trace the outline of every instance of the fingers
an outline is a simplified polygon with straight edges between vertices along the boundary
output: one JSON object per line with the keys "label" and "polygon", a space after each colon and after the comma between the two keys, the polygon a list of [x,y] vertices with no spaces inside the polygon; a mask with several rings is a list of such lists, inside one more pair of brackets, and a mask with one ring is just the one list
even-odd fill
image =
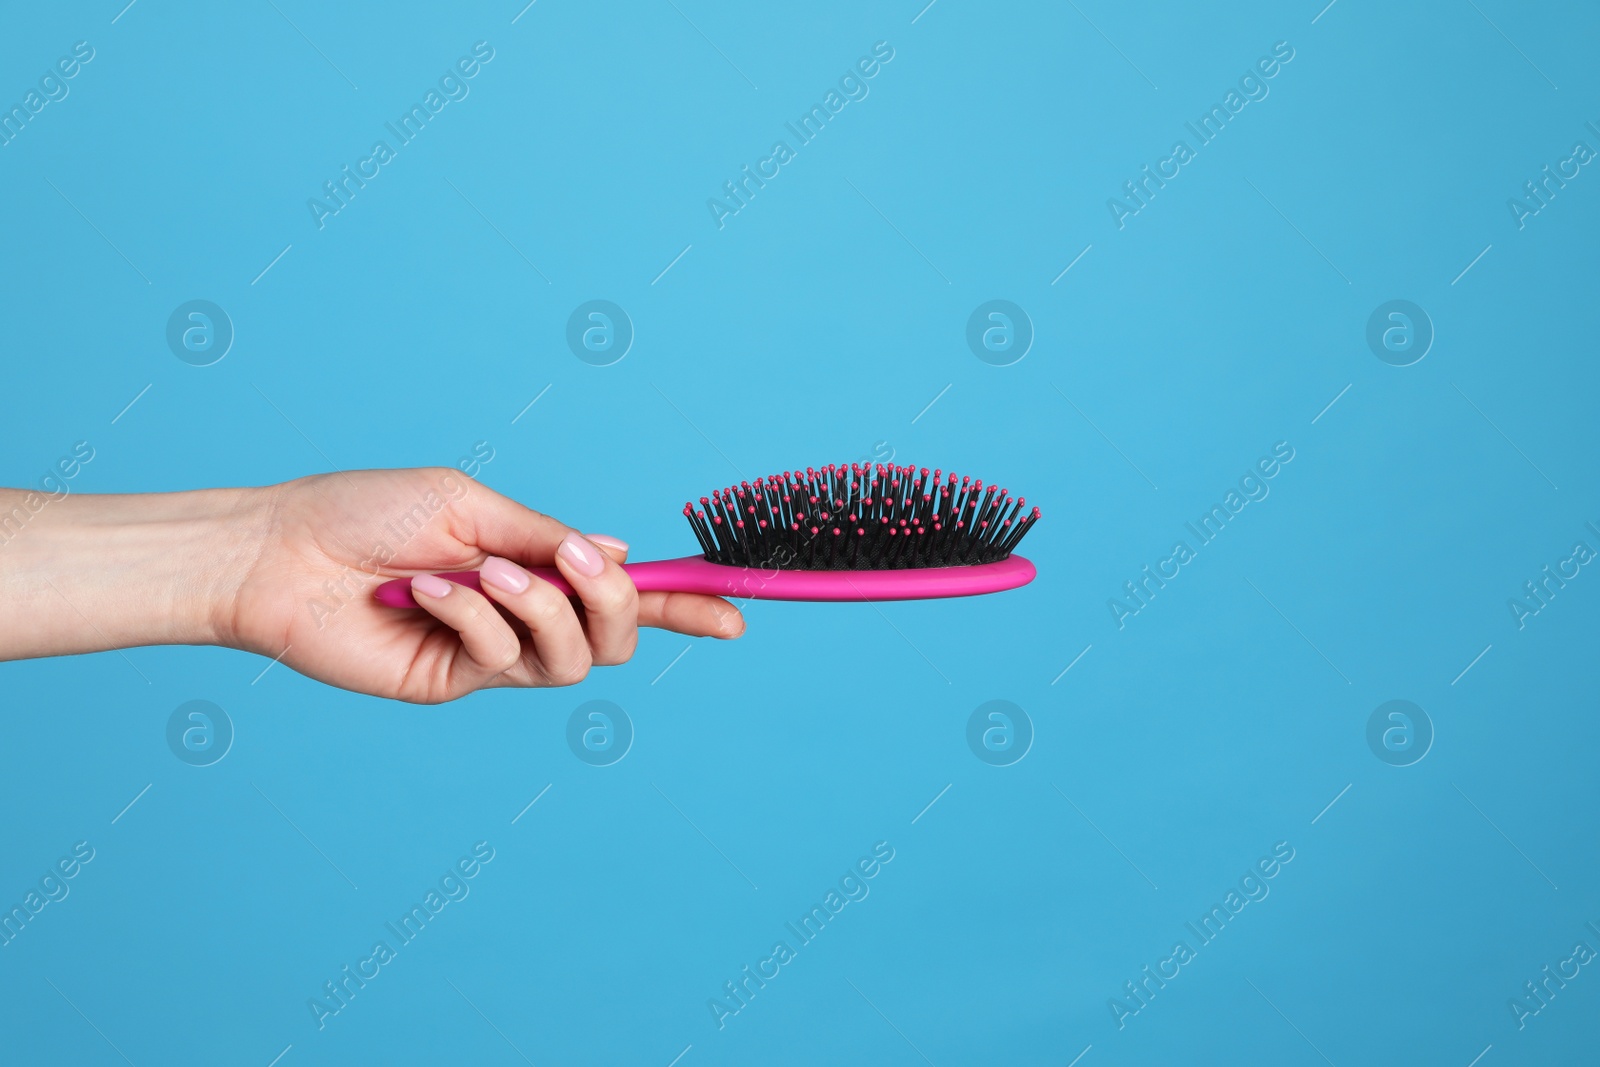
{"label": "fingers", "polygon": [[[727,640],[743,635],[745,624],[742,614],[733,604],[721,598],[694,594],[644,593],[639,595],[638,625],[666,629],[692,636],[711,636]],[[588,533],[583,536],[597,546],[617,564],[625,563],[629,549],[627,542],[607,535]]]}
{"label": "fingers", "polygon": [[479,576],[486,594],[508,610],[528,627],[535,658],[530,676],[511,679],[526,684],[571,685],[583,680],[595,659],[587,636],[568,597],[549,583],[537,578],[518,565],[501,557],[491,556],[480,567]]}
{"label": "fingers", "polygon": [[596,664],[609,665],[624,663],[632,656],[637,644],[638,593],[625,571],[596,545],[578,534],[572,533],[564,538],[556,550],[556,565],[578,595],[583,605],[590,647]]}
{"label": "fingers", "polygon": [[[457,632],[470,667],[468,678],[451,678],[452,688],[476,689],[489,679],[502,674],[521,660],[521,643],[508,622],[479,593],[436,576],[427,574],[414,577],[410,583],[414,597],[422,608]],[[455,675],[461,662],[459,658],[450,661],[451,674]]]}
{"label": "fingers", "polygon": [[639,594],[638,621],[640,625],[669,630],[691,636],[703,636],[731,639],[741,636],[746,628],[741,611],[728,601],[716,596],[673,592],[647,592]]}
{"label": "fingers", "polygon": [[[684,593],[638,593],[621,564],[628,558],[628,543],[605,535],[582,536],[568,527],[476,484],[459,513],[471,529],[462,530],[462,539],[491,554],[479,568],[483,595],[431,575],[419,575],[411,584],[418,603],[457,632],[476,677],[473,688],[487,684],[570,685],[584,680],[591,666],[626,663],[636,649],[640,624],[698,637],[736,638],[745,631],[744,617],[734,605],[719,597]],[[582,618],[568,597],[505,556],[535,564],[553,561],[582,603]],[[528,628],[533,655],[529,658],[510,623],[490,605],[496,602]]]}

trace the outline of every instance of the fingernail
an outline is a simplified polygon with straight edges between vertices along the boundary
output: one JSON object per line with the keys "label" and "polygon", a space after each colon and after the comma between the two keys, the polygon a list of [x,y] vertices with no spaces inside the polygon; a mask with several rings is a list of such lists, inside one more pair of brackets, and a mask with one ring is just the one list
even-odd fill
{"label": "fingernail", "polygon": [[480,580],[504,592],[516,594],[522,593],[529,587],[530,581],[528,573],[521,567],[503,558],[491,556],[479,567]]}
{"label": "fingernail", "polygon": [[731,618],[726,617],[721,620],[721,626],[730,640],[742,636],[746,629],[746,622],[741,612],[734,612]]}
{"label": "fingernail", "polygon": [[441,598],[451,593],[452,583],[445,579],[432,574],[421,574],[414,576],[411,580],[411,588],[415,591],[432,598]]}
{"label": "fingernail", "polygon": [[629,544],[621,539],[609,536],[589,533],[585,535],[588,540],[594,544],[621,552],[628,552]]}
{"label": "fingernail", "polygon": [[569,533],[560,544],[556,552],[581,574],[588,577],[597,577],[604,570],[604,561],[598,550],[577,533]]}

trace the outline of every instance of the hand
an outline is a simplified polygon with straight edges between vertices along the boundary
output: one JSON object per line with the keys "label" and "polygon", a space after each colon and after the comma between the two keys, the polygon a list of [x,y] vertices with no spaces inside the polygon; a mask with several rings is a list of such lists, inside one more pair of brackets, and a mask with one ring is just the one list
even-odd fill
{"label": "hand", "polygon": [[[447,468],[348,472],[309,477],[263,490],[259,552],[248,564],[221,619],[226,643],[274,658],[311,677],[356,691],[420,703],[440,703],[486,687],[571,685],[584,679],[591,665],[623,664],[635,651],[639,624],[696,636],[737,637],[745,630],[741,613],[722,598],[685,593],[638,593],[619,564],[626,559],[627,544],[610,538],[590,539]],[[413,594],[424,611],[397,609],[376,603],[371,590],[391,577],[413,577]],[[556,566],[578,594],[578,605],[520,565]],[[438,571],[480,570],[485,594],[432,577]]]}

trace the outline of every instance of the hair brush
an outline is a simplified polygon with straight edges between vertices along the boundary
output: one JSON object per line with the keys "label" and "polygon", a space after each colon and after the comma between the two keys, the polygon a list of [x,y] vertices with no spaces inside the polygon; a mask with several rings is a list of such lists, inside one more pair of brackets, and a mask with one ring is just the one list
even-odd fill
{"label": "hair brush", "polygon": [[[870,601],[959,597],[1022,587],[1036,575],[1034,564],[1011,553],[1041,515],[1037,506],[1024,513],[1024,498],[968,478],[912,466],[851,464],[783,473],[717,491],[682,510],[703,549],[702,555],[622,565],[640,591],[669,591],[793,601]],[[406,578],[385,582],[375,590],[378,601],[395,607],[417,607]],[[554,567],[533,567],[531,572],[570,596],[574,591]],[[442,573],[441,578],[481,590],[477,571]]]}

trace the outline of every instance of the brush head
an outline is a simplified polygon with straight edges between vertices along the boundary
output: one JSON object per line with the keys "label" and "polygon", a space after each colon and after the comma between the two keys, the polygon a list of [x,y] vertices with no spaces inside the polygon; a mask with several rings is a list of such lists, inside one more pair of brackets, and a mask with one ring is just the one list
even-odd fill
{"label": "brush head", "polygon": [[783,473],[721,489],[683,508],[708,562],[736,566],[801,570],[889,570],[982,565],[1006,560],[1040,515],[1039,507],[1024,511],[1024,497],[1011,498],[1005,489],[923,467],[851,463]]}

